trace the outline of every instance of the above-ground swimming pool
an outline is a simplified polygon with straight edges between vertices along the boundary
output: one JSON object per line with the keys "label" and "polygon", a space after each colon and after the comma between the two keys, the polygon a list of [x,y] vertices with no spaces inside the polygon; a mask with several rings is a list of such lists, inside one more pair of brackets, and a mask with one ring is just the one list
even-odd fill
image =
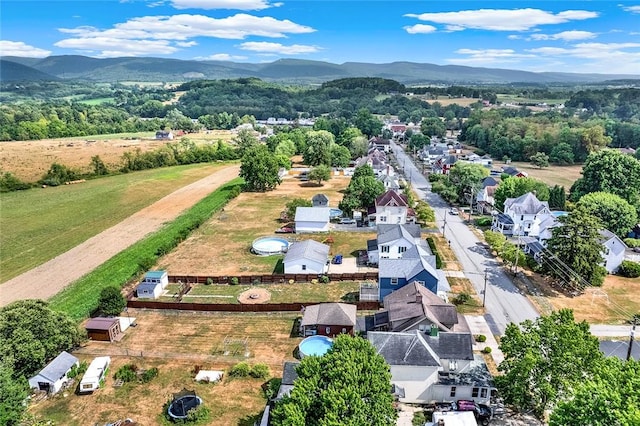
{"label": "above-ground swimming pool", "polygon": [[343,212],[342,210],[335,208],[331,208],[330,211],[330,219],[338,218],[342,216]]}
{"label": "above-ground swimming pool", "polygon": [[255,254],[266,256],[285,253],[289,249],[290,242],[283,238],[275,237],[263,237],[257,239],[253,241],[252,245],[252,249]]}
{"label": "above-ground swimming pool", "polygon": [[173,419],[186,419],[189,411],[197,407],[202,403],[202,399],[194,394],[188,394],[179,397],[173,400],[168,409],[169,416]]}
{"label": "above-ground swimming pool", "polygon": [[554,211],[550,212],[556,217],[559,217],[568,215],[568,212],[564,211]]}
{"label": "above-ground swimming pool", "polygon": [[300,357],[303,358],[306,356],[321,356],[325,354],[333,345],[333,341],[331,338],[324,336],[317,335],[305,338],[298,346]]}

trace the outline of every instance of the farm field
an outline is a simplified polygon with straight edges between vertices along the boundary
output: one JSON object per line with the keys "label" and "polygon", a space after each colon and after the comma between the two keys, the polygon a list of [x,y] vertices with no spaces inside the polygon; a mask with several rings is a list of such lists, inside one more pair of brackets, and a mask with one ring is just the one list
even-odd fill
{"label": "farm field", "polygon": [[[317,193],[324,193],[329,200],[329,206],[336,207],[342,198],[341,191],[349,184],[349,177],[335,176],[321,187],[302,182],[289,175],[275,190],[264,193],[242,193],[197,230],[174,250],[159,260],[157,268],[168,270],[171,275],[219,275],[272,273],[283,256],[257,256],[250,252],[252,242],[259,237],[274,235],[274,230],[284,225],[279,220],[280,212],[284,210],[287,202],[295,198],[309,199]],[[345,256],[352,256],[355,250],[366,249],[366,240],[375,238],[375,232],[362,232],[332,232],[328,234],[285,234],[280,236],[292,239],[313,239],[323,242],[330,236],[333,240],[329,254],[341,253]]]}
{"label": "farm field", "polygon": [[4,282],[47,261],[116,224],[178,189],[211,175],[229,164],[203,164],[156,169],[92,180],[80,184],[0,194],[2,209],[0,217],[0,247],[0,282]]}
{"label": "farm field", "polygon": [[[130,315],[137,319],[138,326],[127,330],[122,341],[116,343],[92,342],[73,354],[89,362],[93,356],[112,355],[112,365],[104,387],[90,395],[69,394],[66,398],[56,397],[31,406],[30,411],[68,426],[96,424],[130,417],[146,426],[170,424],[160,418],[163,404],[175,393],[185,388],[195,390],[212,413],[210,424],[225,426],[250,425],[261,413],[266,402],[261,389],[264,379],[226,379],[216,384],[201,384],[193,381],[193,369],[197,365],[204,369],[225,370],[240,361],[246,361],[251,365],[262,362],[269,366],[273,377],[280,377],[284,360],[294,360],[293,353],[302,338],[291,337],[297,314],[266,314],[168,313],[131,310]],[[114,387],[113,375],[118,368],[129,362],[146,369],[156,366],[160,375],[147,384],[126,384],[118,389]],[[236,355],[223,355],[225,337],[237,340],[247,339],[248,358],[244,358],[244,348]]]}
{"label": "farm field", "polygon": [[568,192],[571,186],[577,179],[581,177],[582,165],[560,166],[550,165],[549,167],[541,169],[527,162],[512,162],[508,165],[500,161],[494,161],[493,168],[499,170],[504,166],[509,166],[517,168],[519,170],[526,172],[529,176],[542,181],[551,186],[555,185],[564,186],[566,191]]}
{"label": "farm field", "polygon": [[[99,156],[109,169],[115,169],[120,164],[123,153],[139,149],[144,152],[166,145],[167,141],[153,139],[155,133],[130,133],[75,137],[70,138],[12,142],[0,142],[0,171],[12,173],[22,180],[28,182],[35,182],[40,179],[54,162],[61,164],[82,172],[90,171],[90,161],[93,156]],[[233,133],[229,131],[211,131],[186,135],[196,143],[208,143],[215,142],[221,139],[227,141],[233,137]]]}

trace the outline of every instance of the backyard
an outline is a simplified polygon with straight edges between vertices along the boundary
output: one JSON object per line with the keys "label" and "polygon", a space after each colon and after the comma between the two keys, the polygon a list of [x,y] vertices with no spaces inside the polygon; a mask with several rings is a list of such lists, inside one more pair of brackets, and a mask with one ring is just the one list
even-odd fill
{"label": "backyard", "polygon": [[[70,393],[67,397],[58,396],[30,406],[30,411],[65,425],[74,426],[99,424],[129,417],[146,425],[159,425],[168,424],[160,418],[163,404],[175,393],[184,388],[195,390],[212,412],[210,425],[251,425],[264,408],[266,402],[261,386],[266,380],[249,378],[230,380],[227,376],[218,384],[202,384],[194,382],[194,366],[209,370],[225,370],[242,360],[252,365],[263,362],[269,366],[272,377],[281,377],[283,360],[294,360],[293,353],[301,339],[295,336],[294,329],[297,314],[248,314],[138,311],[131,309],[129,315],[136,318],[137,326],[126,330],[124,340],[112,343],[91,341],[73,354],[89,362],[93,356],[112,355],[112,365],[104,387],[89,396]],[[157,366],[160,375],[147,384],[126,384],[119,388],[114,387],[113,372],[128,362],[146,369]],[[244,345],[237,354],[224,355],[224,351],[234,346],[224,344],[225,337],[229,341],[238,342],[246,339],[249,356],[245,357]]]}

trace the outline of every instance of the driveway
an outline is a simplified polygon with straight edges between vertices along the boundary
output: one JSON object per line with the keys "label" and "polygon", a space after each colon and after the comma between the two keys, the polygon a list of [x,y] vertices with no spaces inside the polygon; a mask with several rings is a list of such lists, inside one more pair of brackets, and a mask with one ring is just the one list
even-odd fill
{"label": "driveway", "polygon": [[[405,165],[405,176],[410,182],[420,199],[425,200],[435,211],[438,228],[450,242],[452,248],[463,268],[465,275],[471,282],[479,295],[485,299],[485,305],[487,312],[484,317],[494,335],[502,335],[507,325],[512,322],[519,323],[527,319],[536,319],[539,314],[526,296],[522,294],[503,270],[501,265],[482,245],[480,241],[464,222],[460,216],[448,214],[449,206],[440,196],[430,191],[431,186],[427,179],[421,174],[408,155],[396,144],[392,142],[392,148],[399,163]],[[485,271],[487,271],[487,280],[486,293],[483,293],[485,278]]]}
{"label": "driveway", "polygon": [[338,274],[343,273],[354,273],[377,272],[379,269],[370,267],[362,266],[357,266],[357,259],[353,257],[343,257],[342,264],[335,264],[331,263],[329,266],[328,273],[332,274],[334,273]]}

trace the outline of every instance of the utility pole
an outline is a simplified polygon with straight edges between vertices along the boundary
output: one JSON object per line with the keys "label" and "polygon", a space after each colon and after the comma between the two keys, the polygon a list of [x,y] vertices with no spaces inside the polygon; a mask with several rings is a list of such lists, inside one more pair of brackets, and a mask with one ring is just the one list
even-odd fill
{"label": "utility pole", "polygon": [[632,329],[630,335],[628,349],[627,353],[626,360],[629,361],[631,357],[632,349],[634,341],[635,332],[636,326],[638,321],[634,318],[633,320],[632,318]]}
{"label": "utility pole", "polygon": [[444,221],[442,231],[443,239],[444,237],[446,241],[445,233],[445,230],[447,222],[446,220],[447,218],[447,213],[445,210],[444,215]]}
{"label": "utility pole", "polygon": [[514,264],[514,268],[513,272],[514,276],[517,275],[518,260],[519,256],[519,251],[521,234],[519,232],[518,235],[518,239],[516,247]]}
{"label": "utility pole", "polygon": [[483,296],[483,300],[482,307],[485,307],[486,297],[487,282],[488,276],[487,277],[488,271],[488,269],[485,269],[484,274],[484,283]]}

